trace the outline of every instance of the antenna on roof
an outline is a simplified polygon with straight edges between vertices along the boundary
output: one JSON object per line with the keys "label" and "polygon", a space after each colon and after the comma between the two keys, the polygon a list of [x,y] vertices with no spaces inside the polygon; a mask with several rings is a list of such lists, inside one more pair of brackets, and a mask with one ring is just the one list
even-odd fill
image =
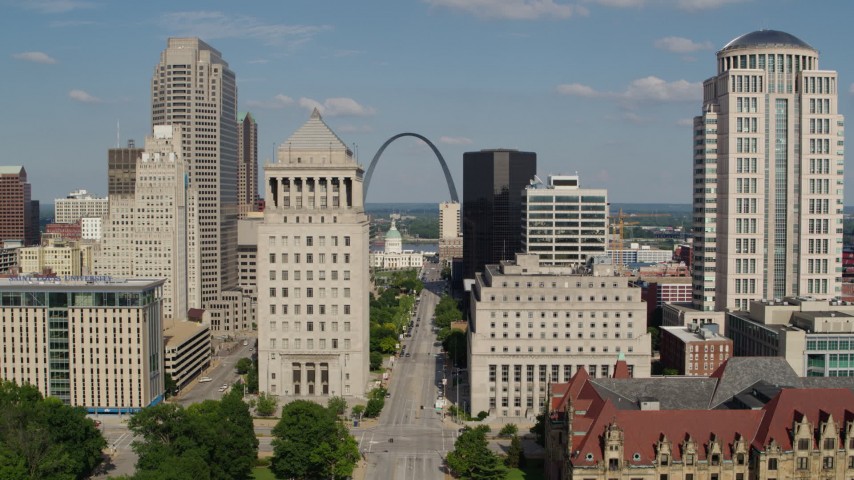
{"label": "antenna on roof", "polygon": [[116,148],[120,148],[120,122],[117,118],[117,129],[116,144]]}

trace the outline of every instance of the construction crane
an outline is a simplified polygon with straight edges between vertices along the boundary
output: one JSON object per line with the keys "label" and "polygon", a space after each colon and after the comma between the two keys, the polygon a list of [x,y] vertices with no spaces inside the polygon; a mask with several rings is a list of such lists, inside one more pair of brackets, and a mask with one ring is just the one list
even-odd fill
{"label": "construction crane", "polygon": [[668,217],[672,215],[668,213],[653,213],[625,214],[621,208],[618,215],[609,216],[609,225],[612,230],[616,229],[618,234],[616,243],[617,257],[617,264],[614,270],[621,276],[625,267],[624,256],[624,230],[626,226],[640,225],[641,222],[634,221],[626,222],[626,218]]}

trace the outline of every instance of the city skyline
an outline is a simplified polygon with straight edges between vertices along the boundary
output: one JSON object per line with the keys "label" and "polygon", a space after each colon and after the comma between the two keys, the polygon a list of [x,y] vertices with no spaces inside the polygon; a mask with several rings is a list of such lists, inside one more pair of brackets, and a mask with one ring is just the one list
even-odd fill
{"label": "city skyline", "polygon": [[[259,123],[259,166],[271,158],[275,144],[300,125],[314,106],[353,144],[360,163],[365,165],[386,139],[401,132],[417,132],[433,141],[446,159],[457,184],[462,184],[462,152],[493,148],[514,148],[538,153],[540,175],[579,173],[588,188],[608,188],[614,202],[690,203],[690,122],[701,99],[701,83],[716,74],[711,63],[716,51],[737,36],[763,28],[787,31],[819,50],[823,62],[840,72],[840,114],[849,113],[854,72],[845,60],[845,11],[854,8],[842,2],[834,5],[834,15],[816,15],[816,7],[806,2],[704,0],[543,2],[487,0],[476,3],[430,0],[387,5],[381,15],[345,2],[280,6],[268,2],[218,9],[192,1],[177,9],[168,4],[125,5],[96,2],[42,0],[31,2],[6,1],[8,26],[0,35],[6,48],[0,58],[8,83],[0,98],[16,114],[3,120],[0,137],[10,158],[5,164],[26,166],[34,197],[47,204],[80,187],[105,196],[107,187],[102,151],[150,135],[149,79],[167,36],[198,36],[224,54],[236,74],[239,88],[238,111],[250,111]],[[447,200],[441,171],[429,148],[415,139],[402,139],[388,147],[367,202],[437,202]],[[820,26],[805,19],[822,18]]]}

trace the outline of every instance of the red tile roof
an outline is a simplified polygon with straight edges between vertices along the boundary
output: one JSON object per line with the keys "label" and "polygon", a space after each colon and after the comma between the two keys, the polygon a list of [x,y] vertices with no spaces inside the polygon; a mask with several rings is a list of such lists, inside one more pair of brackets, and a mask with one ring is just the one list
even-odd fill
{"label": "red tile roof", "polygon": [[[762,451],[773,438],[783,450],[792,450],[792,438],[790,434],[795,419],[800,420],[805,416],[813,426],[816,435],[820,421],[825,421],[830,414],[839,428],[843,428],[845,420],[854,420],[854,392],[848,389],[784,389],[763,408],[768,413],[760,424],[757,434],[753,441],[753,446]],[[814,442],[818,440],[819,436],[814,436]]]}

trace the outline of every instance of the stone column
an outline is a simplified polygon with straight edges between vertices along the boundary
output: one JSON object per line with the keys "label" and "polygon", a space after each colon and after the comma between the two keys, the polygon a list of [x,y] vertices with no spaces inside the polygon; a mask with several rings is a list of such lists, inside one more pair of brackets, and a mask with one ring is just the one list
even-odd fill
{"label": "stone column", "polygon": [[347,196],[346,177],[339,177],[340,187],[340,203],[341,207],[348,207],[350,206],[347,200]]}

